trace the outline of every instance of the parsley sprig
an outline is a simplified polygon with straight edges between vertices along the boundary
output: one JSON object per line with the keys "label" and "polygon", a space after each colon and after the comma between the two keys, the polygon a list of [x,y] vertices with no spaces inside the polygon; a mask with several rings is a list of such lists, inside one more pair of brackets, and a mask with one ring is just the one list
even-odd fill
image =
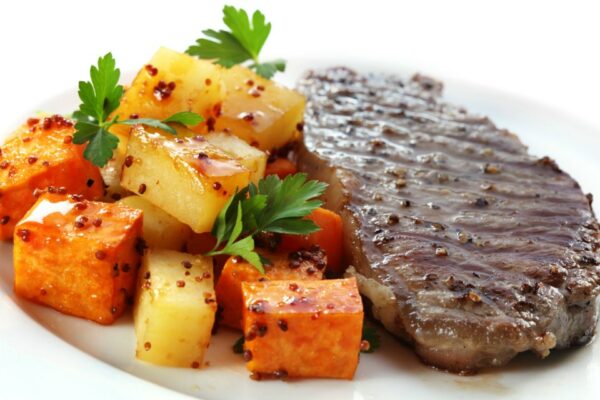
{"label": "parsley sprig", "polygon": [[73,113],[73,117],[77,120],[75,127],[76,131],[72,141],[77,144],[87,143],[84,153],[84,157],[99,167],[104,166],[112,157],[114,149],[118,146],[119,138],[115,135],[109,132],[110,127],[116,124],[131,125],[143,124],[151,127],[158,128],[175,135],[177,131],[167,123],[179,123],[191,126],[196,125],[204,120],[200,115],[190,112],[179,112],[162,121],[148,118],[120,120],[118,114],[110,119],[110,115],[118,108],[124,92],[122,86],[118,84],[120,76],[120,71],[116,66],[116,62],[113,55],[109,53],[99,58],[97,66],[92,66],[90,70],[91,81],[80,81],[78,94],[81,102],[78,110]]}
{"label": "parsley sprig", "polygon": [[215,247],[205,255],[211,256],[224,254],[242,257],[264,274],[263,264],[270,263],[256,252],[253,236],[261,232],[269,232],[285,234],[308,234],[319,230],[318,226],[312,221],[304,218],[323,203],[317,199],[326,189],[327,184],[315,180],[307,181],[306,174],[298,173],[293,175],[289,175],[283,180],[273,174],[259,181],[257,186],[252,183],[232,196],[221,211],[216,220],[212,232],[217,240]]}
{"label": "parsley sprig", "polygon": [[204,59],[216,60],[215,62],[228,68],[249,61],[248,68],[255,70],[257,74],[269,79],[277,72],[285,71],[286,62],[280,59],[264,62],[259,62],[259,55],[271,31],[271,23],[267,23],[264,15],[258,9],[253,13],[251,21],[245,10],[236,8],[232,6],[223,6],[223,21],[230,31],[209,29],[202,32],[206,37],[197,40],[195,45],[191,46],[185,51],[189,54]]}

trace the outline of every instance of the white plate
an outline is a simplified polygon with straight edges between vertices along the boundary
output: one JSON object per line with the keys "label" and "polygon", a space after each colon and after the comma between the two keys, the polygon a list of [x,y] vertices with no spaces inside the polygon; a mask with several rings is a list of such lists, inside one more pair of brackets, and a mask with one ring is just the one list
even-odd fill
{"label": "white plate", "polygon": [[[17,299],[12,292],[12,244],[1,243],[0,250],[0,398],[12,399],[59,398],[67,399],[84,396],[88,399],[173,399],[186,398],[177,392],[205,399],[308,399],[312,400],[353,399],[430,399],[434,398],[482,400],[509,397],[513,399],[600,398],[600,386],[596,381],[600,375],[600,345],[598,341],[582,348],[552,353],[548,359],[541,361],[530,355],[519,356],[504,368],[485,372],[473,377],[462,377],[433,370],[421,364],[410,349],[383,332],[382,348],[374,354],[363,355],[354,381],[313,380],[257,382],[250,380],[240,356],[232,353],[231,346],[240,335],[236,332],[223,330],[214,338],[206,358],[211,365],[201,370],[162,368],[136,361],[134,357],[134,337],[130,315],[123,317],[114,326],[104,327]],[[600,131],[573,120],[557,111],[502,93],[458,82],[446,82],[446,99],[462,104],[472,111],[488,115],[499,125],[518,133],[534,154],[551,156],[580,182],[584,190],[600,196],[600,165],[597,154],[600,144]],[[61,94],[39,105],[33,100],[31,111],[71,112],[77,104],[76,92]],[[340,63],[308,62],[290,62],[291,69],[282,79],[289,83],[294,82],[302,71],[309,68]],[[0,132],[7,135],[26,115],[9,125],[0,127]],[[355,63],[356,69],[369,69]],[[393,70],[407,76],[407,71]]]}

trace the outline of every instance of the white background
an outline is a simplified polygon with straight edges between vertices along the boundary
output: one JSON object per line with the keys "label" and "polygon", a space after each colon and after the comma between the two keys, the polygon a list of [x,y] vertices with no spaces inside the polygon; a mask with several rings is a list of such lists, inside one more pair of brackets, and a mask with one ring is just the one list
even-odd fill
{"label": "white background", "polygon": [[[228,1],[249,8],[261,8],[273,23],[272,35],[265,49],[266,57],[303,58],[329,58],[342,65],[349,56],[379,63],[392,63],[441,77],[457,78],[523,95],[563,110],[577,117],[600,125],[599,95],[600,91],[600,4],[596,1],[377,1],[281,0],[277,1]],[[0,116],[20,115],[40,100],[75,87],[79,79],[87,78],[88,68],[102,53],[112,51],[123,71],[136,70],[162,44],[182,51],[197,38],[203,29],[220,27],[222,2],[216,1],[126,1],[27,1],[2,0],[0,7]]]}
{"label": "white background", "polygon": [[[301,0],[281,1],[228,1],[251,9],[260,8],[273,23],[273,31],[265,49],[265,58],[280,57],[291,59],[326,60],[341,65],[348,60],[361,60],[363,64],[401,66],[403,70],[419,71],[435,76],[466,81],[535,100],[600,128],[600,45],[600,6],[598,2],[502,1],[414,1],[410,2]],[[220,27],[222,3],[215,1],[65,1],[47,1],[41,2],[0,0],[0,117],[16,125],[25,113],[56,94],[75,90],[78,80],[88,79],[89,66],[102,54],[112,50],[122,71],[134,71],[144,64],[161,44],[182,51],[197,38],[203,29]],[[30,399],[54,383],[60,385],[61,398],[77,398],[89,381],[90,372],[69,361],[68,377],[64,377],[65,369],[56,369],[68,345],[55,339],[49,343],[43,334],[34,330],[34,321],[24,320],[21,331],[10,330],[12,321],[0,320],[0,346],[5,352],[14,347],[13,359],[33,359],[47,344],[56,348],[54,353],[44,351],[37,362],[6,365],[0,359],[0,399]],[[114,374],[113,369],[94,363],[94,377],[97,381],[87,398],[164,398],[165,393],[136,381],[128,386],[137,390],[126,393],[119,390],[127,376]],[[31,347],[14,346],[21,336],[27,336]],[[13,303],[0,298],[0,309],[15,307]],[[552,138],[549,134],[547,152],[554,154]],[[58,391],[48,392],[48,398],[58,398]],[[597,365],[590,376],[597,376]]]}

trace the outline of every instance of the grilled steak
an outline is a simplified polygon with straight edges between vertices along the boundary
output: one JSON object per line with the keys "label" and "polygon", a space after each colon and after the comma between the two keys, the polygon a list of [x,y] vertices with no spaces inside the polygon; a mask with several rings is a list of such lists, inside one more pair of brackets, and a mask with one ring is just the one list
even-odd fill
{"label": "grilled steak", "polygon": [[465,372],[505,364],[518,353],[531,350],[545,358],[551,349],[584,344],[592,338],[597,321],[600,286],[599,226],[591,208],[591,197],[583,195],[578,184],[550,158],[534,158],[514,134],[496,127],[489,119],[467,113],[465,109],[440,101],[442,83],[419,75],[406,82],[393,76],[361,75],[342,67],[311,73],[300,81],[299,88],[308,98],[303,144],[299,152],[299,169],[330,183],[325,206],[342,214],[344,219],[345,248],[350,266],[348,273],[357,277],[362,294],[370,300],[372,313],[389,331],[413,344],[418,355],[427,363],[446,370]]}

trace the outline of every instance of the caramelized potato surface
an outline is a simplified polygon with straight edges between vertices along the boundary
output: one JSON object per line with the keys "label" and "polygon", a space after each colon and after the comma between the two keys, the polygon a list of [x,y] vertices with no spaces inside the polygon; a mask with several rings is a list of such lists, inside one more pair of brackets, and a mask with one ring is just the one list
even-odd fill
{"label": "caramelized potato surface", "polygon": [[193,138],[168,137],[159,133],[148,133],[141,127],[136,127],[130,139],[121,181],[123,187],[138,194],[187,225],[195,232],[200,233],[210,231],[216,217],[230,196],[235,193],[236,188],[244,188],[250,181],[250,172],[236,160],[208,142],[201,136]]}
{"label": "caramelized potato surface", "polygon": [[222,76],[225,93],[220,109],[220,115],[216,120],[215,131],[225,131],[234,134],[253,146],[263,150],[270,150],[281,147],[299,138],[304,115],[305,98],[299,93],[270,80],[262,78],[249,69],[239,66],[235,66],[222,72]]}
{"label": "caramelized potato surface", "polygon": [[[209,61],[203,60],[165,48],[160,48],[154,55],[147,65],[141,68],[131,85],[127,88],[119,106],[110,117],[118,116],[122,119],[137,118],[151,118],[162,120],[176,113],[184,111],[192,111],[204,117],[205,122],[191,128],[200,133],[207,133],[207,121],[214,121],[215,111],[215,106],[223,100],[224,88],[221,83],[221,67]],[[124,193],[119,186],[119,178],[127,147],[131,126],[115,125],[110,130],[120,138],[119,148],[114,152],[113,159],[102,170],[106,182],[109,186],[109,193]]]}

